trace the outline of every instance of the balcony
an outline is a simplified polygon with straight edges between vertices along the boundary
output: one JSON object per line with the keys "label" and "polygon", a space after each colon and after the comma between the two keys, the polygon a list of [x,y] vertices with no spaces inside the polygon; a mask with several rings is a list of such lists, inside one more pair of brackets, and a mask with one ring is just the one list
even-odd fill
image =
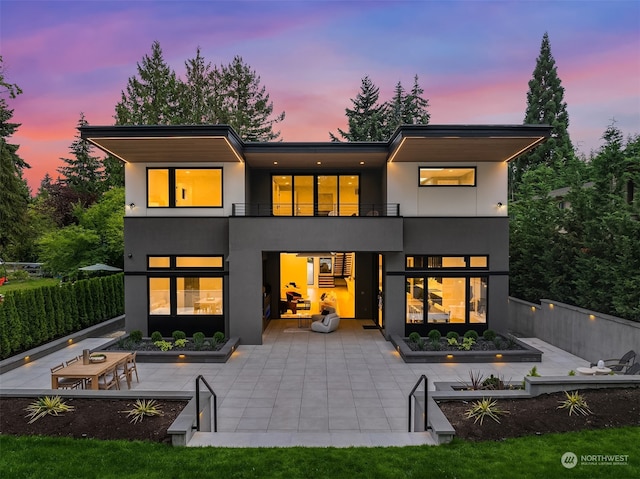
{"label": "balcony", "polygon": [[384,203],[376,204],[372,203],[346,204],[298,203],[293,206],[289,203],[285,204],[259,203],[234,203],[232,207],[232,216],[237,217],[355,217],[400,217],[400,206],[396,203]]}

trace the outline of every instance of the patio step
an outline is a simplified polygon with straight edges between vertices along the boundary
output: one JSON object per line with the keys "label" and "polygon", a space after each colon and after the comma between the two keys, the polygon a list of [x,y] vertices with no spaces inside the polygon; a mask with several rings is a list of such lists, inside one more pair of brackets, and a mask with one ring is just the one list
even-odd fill
{"label": "patio step", "polygon": [[415,432],[409,433],[395,432],[291,432],[195,432],[187,447],[241,447],[245,448],[256,447],[383,447],[400,446],[435,445],[436,443],[429,432]]}

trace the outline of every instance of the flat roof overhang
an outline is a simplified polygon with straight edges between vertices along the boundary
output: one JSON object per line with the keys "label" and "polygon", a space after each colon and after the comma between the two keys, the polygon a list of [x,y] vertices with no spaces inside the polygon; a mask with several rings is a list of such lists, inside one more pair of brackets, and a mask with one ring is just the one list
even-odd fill
{"label": "flat roof overhang", "polygon": [[303,168],[381,168],[387,162],[443,163],[460,162],[496,162],[509,161],[537,146],[551,135],[551,127],[546,125],[404,125],[399,127],[388,142],[291,142],[245,143],[229,125],[160,125],[156,126],[86,126],[80,128],[81,137],[106,152],[126,162],[138,163],[243,162],[254,168],[298,169]]}
{"label": "flat roof overhang", "polygon": [[244,162],[242,154],[243,142],[231,127],[224,125],[162,125],[146,126],[86,126],[80,128],[81,137],[106,152],[126,162],[137,163],[158,163],[205,162]]}
{"label": "flat roof overhang", "polygon": [[403,125],[397,129],[389,142],[389,162],[425,162],[434,163],[457,162],[498,162],[509,161],[534,148],[551,135],[551,127],[547,125]]}

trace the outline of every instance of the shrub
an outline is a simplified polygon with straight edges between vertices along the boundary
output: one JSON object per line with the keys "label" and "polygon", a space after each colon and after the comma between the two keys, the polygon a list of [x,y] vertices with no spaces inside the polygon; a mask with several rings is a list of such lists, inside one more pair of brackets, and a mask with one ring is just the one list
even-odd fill
{"label": "shrub", "polygon": [[505,384],[502,378],[495,376],[492,374],[482,382],[482,389],[493,390],[502,390],[506,389]]}
{"label": "shrub", "polygon": [[416,343],[418,349],[422,351],[423,350],[425,350],[425,343],[423,339],[421,338],[420,337]]}
{"label": "shrub", "polygon": [[186,339],[186,335],[185,332],[179,330],[175,330],[174,332],[173,330],[172,336],[174,340],[185,339]]}
{"label": "shrub", "polygon": [[455,337],[451,337],[447,339],[447,341],[448,345],[453,346],[457,346],[458,344],[458,339]]}
{"label": "shrub", "polygon": [[75,407],[70,406],[63,402],[59,396],[53,397],[49,396],[39,398],[24,409],[29,413],[26,417],[32,418],[29,422],[30,424],[34,422],[38,419],[47,415],[53,415],[57,416],[62,413],[66,412],[73,411]]}
{"label": "shrub", "polygon": [[496,337],[493,339],[493,343],[496,350],[504,349],[503,348],[503,344],[502,340],[498,337]]}
{"label": "shrub", "polygon": [[213,337],[214,343],[220,343],[224,341],[225,339],[225,334],[219,331],[215,333]]}
{"label": "shrub", "polygon": [[488,329],[483,332],[483,338],[488,341],[494,341],[497,335],[496,332],[490,329]]}
{"label": "shrub", "polygon": [[578,391],[574,391],[573,393],[569,393],[565,391],[566,399],[560,402],[558,409],[569,409],[569,416],[571,416],[574,411],[583,415],[586,416],[592,413],[589,408],[587,404],[585,399],[580,395]]}
{"label": "shrub", "polygon": [[575,376],[576,374],[577,373],[573,370],[570,370],[568,374],[568,376]]}
{"label": "shrub", "polygon": [[482,389],[483,383],[483,379],[484,377],[481,371],[476,371],[470,370],[469,373],[470,383],[464,383],[465,389],[470,390],[478,390]]}
{"label": "shrub", "polygon": [[478,333],[474,330],[468,330],[468,331],[464,333],[464,338],[471,338],[475,341],[473,342],[477,341],[478,337]]}
{"label": "shrub", "polygon": [[202,348],[204,344],[205,338],[205,334],[201,332],[197,332],[193,334],[193,340],[195,345],[198,350]]}
{"label": "shrub", "polygon": [[188,342],[188,340],[186,339],[176,339],[175,342],[175,346],[180,347],[185,347]]}
{"label": "shrub", "polygon": [[434,329],[429,331],[428,336],[432,341],[439,341],[441,338],[441,334],[439,330]]}
{"label": "shrub", "polygon": [[160,416],[164,414],[162,412],[154,399],[151,400],[137,399],[135,403],[133,408],[130,410],[120,411],[124,413],[128,413],[127,417],[132,417],[131,423],[136,423],[143,420],[144,417],[149,416]]}
{"label": "shrub", "polygon": [[431,349],[434,351],[438,351],[441,349],[441,345],[439,339],[437,340],[431,340]]}
{"label": "shrub", "polygon": [[417,342],[420,338],[420,337],[419,333],[415,332],[413,332],[409,334],[409,340],[413,342]]}
{"label": "shrub", "polygon": [[509,413],[500,409],[497,405],[497,401],[490,398],[484,398],[473,403],[472,402],[471,408],[466,411],[466,419],[475,418],[474,423],[480,421],[481,426],[485,417],[489,417],[498,423],[500,423],[498,416]]}
{"label": "shrub", "polygon": [[151,335],[151,341],[155,343],[156,342],[164,340],[162,334],[158,331],[154,331]]}
{"label": "shrub", "polygon": [[446,338],[450,340],[450,339],[455,338],[457,342],[459,335],[458,333],[454,331],[451,331],[447,333]]}
{"label": "shrub", "polygon": [[129,338],[135,343],[137,343],[141,341],[142,337],[142,331],[138,330],[134,330],[130,332]]}
{"label": "shrub", "polygon": [[469,337],[464,337],[462,344],[459,345],[459,349],[465,350],[467,351],[471,350],[472,346],[475,344],[475,340],[473,338]]}
{"label": "shrub", "polygon": [[162,351],[167,351],[172,349],[174,345],[170,342],[162,340],[154,342],[154,345],[157,347]]}

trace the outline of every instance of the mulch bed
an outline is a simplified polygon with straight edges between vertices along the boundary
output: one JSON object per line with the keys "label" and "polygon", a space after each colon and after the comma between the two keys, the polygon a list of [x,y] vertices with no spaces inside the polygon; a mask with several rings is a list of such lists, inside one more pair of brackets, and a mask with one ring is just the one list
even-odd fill
{"label": "mulch bed", "polygon": [[170,443],[171,440],[167,433],[169,427],[187,404],[187,400],[157,400],[156,402],[163,413],[162,416],[146,417],[134,425],[124,412],[132,409],[135,400],[127,399],[105,399],[65,398],[65,403],[76,408],[72,411],[56,416],[47,415],[30,424],[25,408],[38,398],[0,398],[0,434],[13,435],[39,435],[59,437],[88,438],[107,440],[121,439],[126,440],[140,440],[164,443]]}
{"label": "mulch bed", "polygon": [[[508,413],[500,417],[500,424],[489,417],[485,417],[482,424],[474,422],[474,418],[466,419],[466,412],[471,406],[471,401],[456,401],[440,402],[439,406],[456,431],[456,437],[472,441],[497,441],[509,438],[531,435],[628,426],[640,426],[640,388],[627,388],[623,389],[598,389],[580,391],[580,395],[585,399],[592,414],[587,416],[573,414],[569,416],[568,409],[558,409],[560,402],[567,398],[563,392],[542,395],[532,399],[497,399],[497,406]],[[485,397],[491,397],[490,390]]]}

